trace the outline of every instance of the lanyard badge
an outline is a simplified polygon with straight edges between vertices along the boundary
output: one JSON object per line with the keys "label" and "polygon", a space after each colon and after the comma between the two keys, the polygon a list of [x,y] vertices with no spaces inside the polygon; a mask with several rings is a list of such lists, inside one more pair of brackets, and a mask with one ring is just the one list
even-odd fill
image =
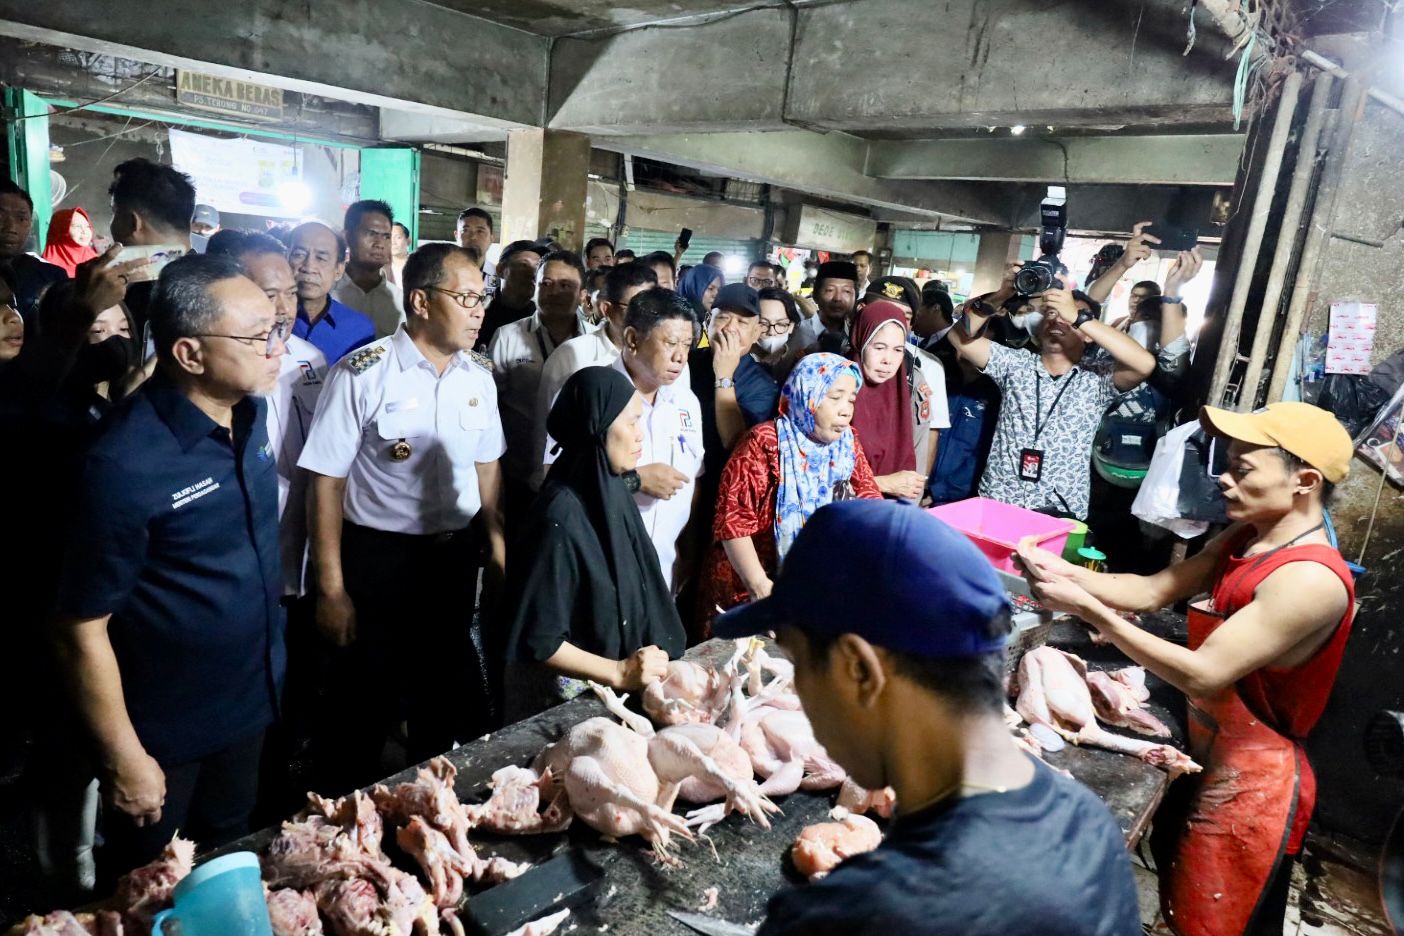
{"label": "lanyard badge", "polygon": [[1018,472],[1019,479],[1025,482],[1038,483],[1041,478],[1043,467],[1044,451],[1040,449],[1024,448],[1020,453]]}

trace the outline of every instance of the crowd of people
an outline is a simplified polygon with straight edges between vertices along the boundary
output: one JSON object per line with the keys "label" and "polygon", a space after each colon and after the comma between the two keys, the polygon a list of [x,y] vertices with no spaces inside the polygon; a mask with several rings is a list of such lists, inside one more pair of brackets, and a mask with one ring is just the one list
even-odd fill
{"label": "crowd of people", "polygon": [[[684,267],[685,250],[634,256],[597,237],[579,254],[547,239],[507,242],[491,263],[494,216],[474,206],[458,216],[456,242],[413,245],[387,203],[358,200],[336,225],[311,220],[279,235],[216,228],[187,177],[170,167],[136,159],[117,167],[111,187],[113,247],[99,254],[83,209],[55,213],[42,259],[24,252],[34,208],[23,189],[0,182],[0,427],[9,443],[4,479],[21,500],[8,549],[17,582],[25,721],[6,745],[27,748],[42,855],[52,880],[91,889],[96,805],[101,798],[102,881],[151,858],[178,828],[209,846],[245,832],[257,807],[286,811],[289,762],[309,759],[320,791],[334,796],[385,775],[388,743],[412,763],[581,693],[588,680],[633,693],[664,674],[667,662],[714,633],[718,613],[770,599],[808,522],[832,503],[853,500],[933,505],[978,495],[1081,521],[1089,518],[1098,446],[1140,435],[1145,457],[1179,401],[1188,352],[1182,287],[1201,269],[1198,250],[1180,254],[1164,284],[1136,283],[1130,319],[1105,323],[1099,302],[1154,245],[1138,225],[1121,256],[1083,292],[1062,281],[1035,297],[1016,293],[1012,266],[998,290],[957,305],[942,284],[874,274],[870,253],[818,263],[803,298],[785,288],[785,269],[759,257],[740,282],[728,282],[716,254]],[[1047,556],[1031,557],[1048,602],[1090,616],[1151,601],[1123,581],[1094,579]],[[1141,646],[1108,618],[1102,625],[1131,656],[1165,654],[1193,693],[1214,681],[1167,651]],[[155,276],[151,258],[121,259],[122,246],[183,247]],[[893,576],[932,559],[896,554]],[[1309,474],[1323,466],[1309,459],[1285,467]]]}

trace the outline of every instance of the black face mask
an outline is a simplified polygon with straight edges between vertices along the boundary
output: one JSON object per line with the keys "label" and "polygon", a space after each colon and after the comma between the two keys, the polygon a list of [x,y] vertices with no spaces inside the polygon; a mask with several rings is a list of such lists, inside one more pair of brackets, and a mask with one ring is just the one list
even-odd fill
{"label": "black face mask", "polygon": [[113,335],[100,342],[81,346],[75,358],[72,374],[74,379],[84,384],[93,384],[118,381],[125,376],[132,366],[135,354],[132,340],[120,335]]}

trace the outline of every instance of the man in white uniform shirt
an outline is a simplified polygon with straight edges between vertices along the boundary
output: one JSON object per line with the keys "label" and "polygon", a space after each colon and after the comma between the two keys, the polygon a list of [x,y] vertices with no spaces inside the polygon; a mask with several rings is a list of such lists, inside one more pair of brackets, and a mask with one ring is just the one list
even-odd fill
{"label": "man in white uniform shirt", "polygon": [[644,413],[639,425],[645,435],[639,469],[625,475],[658,554],[663,576],[672,588],[679,539],[691,515],[697,479],[704,461],[700,402],[683,377],[694,338],[694,320],[691,303],[670,290],[655,288],[639,292],[630,302],[625,321],[623,354],[611,366],[628,376],[644,401]]}
{"label": "man in white uniform shirt", "polygon": [[280,360],[280,373],[274,389],[268,396],[267,427],[277,466],[283,591],[285,596],[299,597],[305,591],[304,577],[307,539],[306,506],[307,473],[297,468],[327,371],[325,355],[311,343],[290,333],[297,310],[297,284],[280,242],[266,234],[250,234],[240,241],[235,255],[244,270],[274,304],[277,324],[286,326],[286,352]]}
{"label": "man in white uniform shirt", "polygon": [[585,367],[609,365],[619,358],[622,350],[626,316],[629,305],[634,296],[657,285],[657,274],[644,264],[630,263],[610,267],[598,300],[603,316],[600,327],[589,333],[569,340],[552,353],[542,370],[534,424],[535,436],[533,451],[537,452],[539,464],[532,478],[532,489],[538,491],[544,480],[547,466],[554,461],[553,444],[546,431],[546,419],[557,396],[569,377]]}
{"label": "man in white uniform shirt", "polygon": [[531,480],[540,465],[542,436],[538,435],[537,402],[543,369],[548,358],[560,347],[572,339],[590,334],[596,329],[580,314],[585,268],[578,254],[568,251],[556,251],[545,256],[538,267],[535,309],[529,316],[499,327],[489,349],[501,404],[503,428],[508,442],[504,466],[508,517],[520,517],[531,501]]}
{"label": "man in white uniform shirt", "polygon": [[470,633],[479,567],[486,542],[485,595],[495,594],[503,573],[505,546],[499,502],[504,441],[489,361],[471,351],[483,321],[483,282],[480,270],[461,247],[435,242],[412,253],[403,271],[410,316],[397,332],[345,357],[330,373],[299,465],[313,473],[309,514],[318,603],[316,624],[323,637],[341,650],[340,671],[328,679],[337,716],[326,732],[327,788],[340,793],[381,776],[380,755],[386,735],[399,720],[402,704],[409,723],[408,753],[411,764],[485,732],[491,727],[490,696]]}
{"label": "man in white uniform shirt", "polygon": [[402,287],[388,279],[385,269],[391,262],[393,211],[386,202],[375,200],[362,200],[354,203],[347,209],[344,220],[344,231],[349,253],[344,274],[337,283],[332,294],[335,300],[368,316],[375,325],[377,339],[391,335],[405,319]]}

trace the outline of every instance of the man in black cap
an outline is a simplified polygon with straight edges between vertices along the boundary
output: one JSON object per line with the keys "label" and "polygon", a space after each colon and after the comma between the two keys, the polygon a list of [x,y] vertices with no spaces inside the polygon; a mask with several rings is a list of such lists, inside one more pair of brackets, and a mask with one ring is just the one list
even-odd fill
{"label": "man in black cap", "polygon": [[921,307],[921,293],[915,282],[911,278],[896,276],[885,276],[871,282],[864,291],[861,304],[879,299],[890,301],[904,308],[910,326],[914,312]]}
{"label": "man in black cap", "polygon": [[967,936],[1140,933],[1137,897],[1124,841],[1108,810],[1089,790],[1017,749],[1002,719],[1004,646],[1009,626],[1008,600],[990,564],[965,536],[923,511],[886,501],[848,500],[818,509],[798,535],[769,596],[717,619],[713,634],[733,639],[773,631],[795,666],[795,686],[820,744],[865,789],[894,788],[898,812],[877,850],[850,858],[826,877],[773,897],[758,936],[916,932]]}
{"label": "man in black cap", "polygon": [[540,241],[517,240],[509,244],[502,250],[495,267],[498,284],[495,294],[487,309],[478,342],[474,349],[481,353],[486,353],[497,330],[503,326],[529,317],[536,312],[535,298],[537,269],[543,257],[552,251]]}
{"label": "man in black cap", "polygon": [[819,266],[812,297],[818,309],[818,315],[806,323],[815,338],[810,349],[846,355],[849,349],[848,334],[849,323],[856,307],[858,274],[854,264],[846,261],[829,261]]}

